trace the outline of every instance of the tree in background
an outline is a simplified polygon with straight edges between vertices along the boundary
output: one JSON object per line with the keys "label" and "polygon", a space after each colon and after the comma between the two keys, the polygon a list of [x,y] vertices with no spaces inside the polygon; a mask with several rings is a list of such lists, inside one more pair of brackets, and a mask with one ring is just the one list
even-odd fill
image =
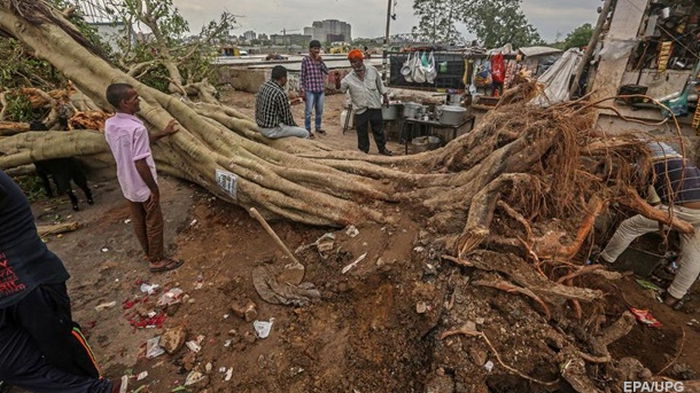
{"label": "tree in background", "polygon": [[593,27],[590,23],[586,23],[572,30],[567,36],[563,42],[557,43],[556,47],[565,50],[574,47],[580,48],[587,45],[593,33]]}
{"label": "tree in background", "polygon": [[414,14],[419,17],[419,25],[414,27],[412,31],[416,39],[424,40],[434,44],[441,44],[454,45],[458,44],[462,41],[462,37],[455,25],[463,19],[465,0],[414,0]]}
{"label": "tree in background", "polygon": [[515,47],[519,47],[539,44],[543,42],[536,28],[528,22],[521,8],[521,0],[414,0],[414,12],[419,18],[419,24],[413,28],[414,37],[434,43],[455,44],[462,42],[462,37],[456,26],[460,22],[465,23],[468,31],[474,34],[479,42],[488,48],[495,48],[510,43]]}
{"label": "tree in background", "polygon": [[[208,82],[212,70],[209,62],[216,54],[216,45],[226,40],[236,21],[232,14],[224,12],[217,21],[212,21],[201,29],[199,34],[187,37],[190,31],[187,21],[181,16],[171,0],[124,0],[116,3],[116,13],[126,26],[120,45],[120,52],[116,58],[116,63],[131,76],[143,81],[148,85],[163,91],[185,95],[199,94],[204,101],[213,102],[212,96],[216,91]],[[151,33],[134,40],[135,30],[138,26],[145,26]]]}
{"label": "tree in background", "polygon": [[510,43],[516,48],[533,45],[542,44],[543,40],[533,25],[529,24],[521,8],[521,0],[473,0],[464,2],[463,20],[470,32],[474,34],[483,45],[488,48],[496,48]]}

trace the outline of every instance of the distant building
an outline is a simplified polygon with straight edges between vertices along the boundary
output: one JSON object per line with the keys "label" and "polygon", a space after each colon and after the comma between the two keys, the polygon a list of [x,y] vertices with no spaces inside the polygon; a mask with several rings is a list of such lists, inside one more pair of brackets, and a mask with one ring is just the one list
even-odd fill
{"label": "distant building", "polygon": [[272,42],[273,45],[292,46],[299,46],[303,47],[307,46],[312,39],[311,35],[299,34],[288,34],[284,35],[278,34],[271,34],[269,38]]}
{"label": "distant building", "polygon": [[311,27],[304,27],[304,35],[312,36],[312,39],[320,41],[323,43],[327,43],[341,41],[348,42],[352,42],[351,29],[351,25],[345,22],[334,19],[329,19],[321,21],[314,21]]}
{"label": "distant building", "polygon": [[247,41],[251,41],[256,39],[257,38],[257,34],[253,31],[251,30],[243,33],[243,39]]}

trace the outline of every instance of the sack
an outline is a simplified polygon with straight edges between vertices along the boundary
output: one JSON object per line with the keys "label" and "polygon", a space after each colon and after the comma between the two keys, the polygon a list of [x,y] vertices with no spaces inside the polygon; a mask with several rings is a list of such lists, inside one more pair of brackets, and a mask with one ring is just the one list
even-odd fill
{"label": "sack", "polygon": [[421,59],[422,55],[417,55],[414,59],[412,66],[412,78],[415,83],[421,84],[426,82],[425,70],[422,66],[422,61]]}
{"label": "sack", "polygon": [[406,82],[410,83],[414,82],[411,76],[412,74],[412,70],[411,66],[412,62],[412,53],[409,53],[407,59],[402,66],[401,71],[400,71],[403,77]]}
{"label": "sack", "polygon": [[503,84],[505,80],[505,64],[503,54],[499,53],[492,57],[491,62],[492,74],[493,82],[500,84]]}
{"label": "sack", "polygon": [[427,83],[433,84],[435,81],[436,76],[437,78],[437,71],[435,63],[434,53],[432,51],[429,56],[428,62],[429,64],[427,68],[425,68],[425,75]]}

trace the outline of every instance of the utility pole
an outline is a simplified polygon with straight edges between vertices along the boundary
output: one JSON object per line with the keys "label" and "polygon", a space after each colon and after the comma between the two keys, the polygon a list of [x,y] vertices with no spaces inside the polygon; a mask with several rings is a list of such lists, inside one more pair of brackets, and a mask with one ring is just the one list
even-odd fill
{"label": "utility pole", "polygon": [[388,0],[385,35],[384,40],[383,50],[382,69],[382,80],[386,82],[388,73],[387,65],[388,59],[388,49],[390,32],[391,10],[393,0]]}
{"label": "utility pole", "polygon": [[[596,26],[581,60],[577,67],[574,79],[569,91],[569,98],[572,98],[578,88],[579,83],[586,68],[589,64],[592,58],[599,41],[602,31],[603,31],[611,9],[616,2],[612,0],[605,0],[600,12]],[[589,82],[590,80],[590,71],[589,73]]]}

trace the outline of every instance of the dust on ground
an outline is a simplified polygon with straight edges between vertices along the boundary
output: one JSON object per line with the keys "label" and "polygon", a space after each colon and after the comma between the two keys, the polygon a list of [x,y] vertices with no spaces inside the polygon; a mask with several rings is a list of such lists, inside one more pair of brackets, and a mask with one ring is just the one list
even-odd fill
{"label": "dust on ground", "polygon": [[[286,222],[272,222],[272,227],[292,250],[311,243],[328,231],[335,235],[333,246],[324,259],[312,246],[298,256],[306,266],[305,279],[320,291],[320,297],[301,307],[268,304],[260,299],[253,285],[252,272],[258,266],[281,266],[289,262],[257,222],[242,209],[217,200],[198,187],[166,177],[160,179],[166,232],[165,236],[170,254],[187,262],[180,270],[163,274],[150,274],[128,220],[129,211],[115,180],[94,184],[96,204],[76,213],[62,199],[42,200],[32,206],[40,224],[66,220],[80,221],[81,230],[47,238],[49,248],[62,258],[73,278],[68,282],[75,318],[84,327],[107,376],[131,375],[130,389],[156,393],[176,391],[189,377],[201,379],[185,388],[191,392],[525,392],[546,390],[511,374],[497,362],[496,354],[477,338],[455,337],[440,341],[439,333],[471,321],[489,336],[505,363],[543,381],[558,375],[557,365],[552,362],[553,348],[537,335],[547,323],[527,298],[470,284],[487,273],[456,266],[441,259],[423,230],[408,217],[391,227],[371,224],[358,228],[359,234],[352,238],[345,229],[312,227]],[[635,357],[654,374],[672,362],[669,373],[675,378],[693,379],[700,368],[700,359],[694,351],[700,344],[698,301],[693,299],[680,313],[661,305],[629,276],[613,282],[591,276],[587,285],[605,290],[605,305],[584,305],[584,312],[603,306],[611,323],[630,305],[649,309],[664,325],[658,329],[636,325],[631,333],[609,347],[614,358]],[[341,95],[327,97],[324,127],[330,134],[319,138],[342,149],[354,147],[355,132],[342,134],[336,120],[344,99]],[[182,326],[197,353],[186,346],[150,359],[146,358],[146,341]],[[233,311],[251,300],[256,305],[258,321],[273,321],[269,338],[257,338],[252,324]],[[155,305],[164,292],[179,287],[186,294],[180,304],[161,313]],[[233,92],[227,101],[251,114],[254,106],[252,94]],[[143,283],[160,285],[151,297],[140,290]],[[366,257],[344,275],[341,270],[366,252]],[[304,108],[294,107],[297,120]]]}

